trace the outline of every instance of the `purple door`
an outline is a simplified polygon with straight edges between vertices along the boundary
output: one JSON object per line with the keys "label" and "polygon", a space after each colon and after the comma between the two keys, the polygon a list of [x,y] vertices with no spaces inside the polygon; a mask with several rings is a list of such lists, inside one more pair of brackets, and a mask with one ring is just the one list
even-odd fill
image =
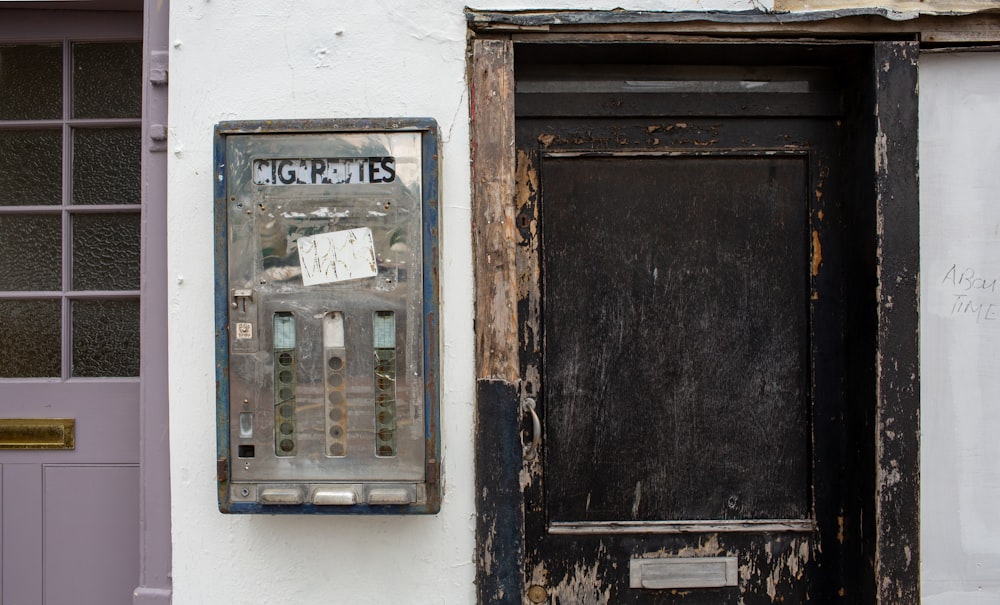
{"label": "purple door", "polygon": [[140,274],[142,211],[140,189],[142,90],[142,14],[50,16],[30,21],[31,28],[0,26],[0,274],[0,594],[5,605],[126,605],[139,581]]}

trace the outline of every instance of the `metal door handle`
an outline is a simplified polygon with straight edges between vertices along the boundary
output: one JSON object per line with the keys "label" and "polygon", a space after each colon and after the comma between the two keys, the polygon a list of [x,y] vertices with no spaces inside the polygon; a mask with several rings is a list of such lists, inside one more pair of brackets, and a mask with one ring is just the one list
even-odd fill
{"label": "metal door handle", "polygon": [[523,447],[523,456],[525,460],[533,460],[537,455],[541,440],[541,425],[539,417],[535,410],[535,400],[532,398],[523,398],[521,405],[522,412],[530,414],[532,421],[532,441]]}

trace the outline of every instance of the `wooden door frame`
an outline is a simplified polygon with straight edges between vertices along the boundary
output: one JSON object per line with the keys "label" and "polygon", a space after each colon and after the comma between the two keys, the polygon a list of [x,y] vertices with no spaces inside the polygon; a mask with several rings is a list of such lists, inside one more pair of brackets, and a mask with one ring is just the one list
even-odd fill
{"label": "wooden door frame", "polygon": [[918,280],[919,253],[916,66],[915,43],[963,44],[971,40],[1000,39],[1000,21],[992,16],[914,19],[908,22],[889,21],[859,11],[838,19],[824,14],[805,19],[771,15],[607,12],[487,13],[470,11],[469,83],[471,88],[472,206],[476,300],[476,401],[477,593],[478,603],[521,603],[524,590],[524,515],[522,495],[523,449],[519,356],[516,188],[532,185],[517,179],[514,146],[514,50],[517,43],[584,43],[646,42],[690,44],[720,40],[793,42],[798,38],[835,40],[848,34],[870,40],[910,40],[909,44],[876,46],[874,62],[908,56],[913,68],[892,73],[874,69],[871,101],[878,110],[871,120],[872,141],[860,141],[859,163],[868,159],[874,206],[869,227],[876,260],[872,281],[872,338],[876,355],[871,361],[874,398],[861,411],[859,420],[873,440],[860,451],[858,465],[870,468],[870,482],[859,489],[866,518],[862,542],[864,557],[858,582],[866,602],[883,604],[919,602],[919,411]]}
{"label": "wooden door frame", "polygon": [[140,560],[138,584],[133,593],[133,605],[169,605],[172,597],[172,557],[169,434],[167,303],[167,190],[168,174],[167,165],[169,0],[142,0],[143,16],[142,183],[142,280],[140,306],[140,331],[141,335],[140,366]]}

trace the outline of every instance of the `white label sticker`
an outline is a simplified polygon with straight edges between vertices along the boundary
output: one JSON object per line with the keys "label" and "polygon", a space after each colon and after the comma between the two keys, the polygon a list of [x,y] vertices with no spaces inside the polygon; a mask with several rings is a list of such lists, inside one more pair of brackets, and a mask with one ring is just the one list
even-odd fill
{"label": "white label sticker", "polygon": [[345,281],[376,276],[377,268],[375,251],[372,234],[369,228],[352,229],[302,237],[297,240],[298,250],[304,286]]}
{"label": "white label sticker", "polygon": [[236,338],[239,340],[248,340],[253,338],[253,332],[252,323],[244,322],[238,322],[236,325]]}

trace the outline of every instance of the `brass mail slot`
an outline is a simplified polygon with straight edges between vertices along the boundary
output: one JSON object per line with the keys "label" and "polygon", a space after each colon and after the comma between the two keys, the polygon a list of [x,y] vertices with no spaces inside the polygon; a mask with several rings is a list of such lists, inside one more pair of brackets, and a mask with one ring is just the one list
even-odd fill
{"label": "brass mail slot", "polygon": [[8,450],[13,449],[75,449],[75,419],[57,418],[38,419],[34,418],[0,418],[0,449]]}

